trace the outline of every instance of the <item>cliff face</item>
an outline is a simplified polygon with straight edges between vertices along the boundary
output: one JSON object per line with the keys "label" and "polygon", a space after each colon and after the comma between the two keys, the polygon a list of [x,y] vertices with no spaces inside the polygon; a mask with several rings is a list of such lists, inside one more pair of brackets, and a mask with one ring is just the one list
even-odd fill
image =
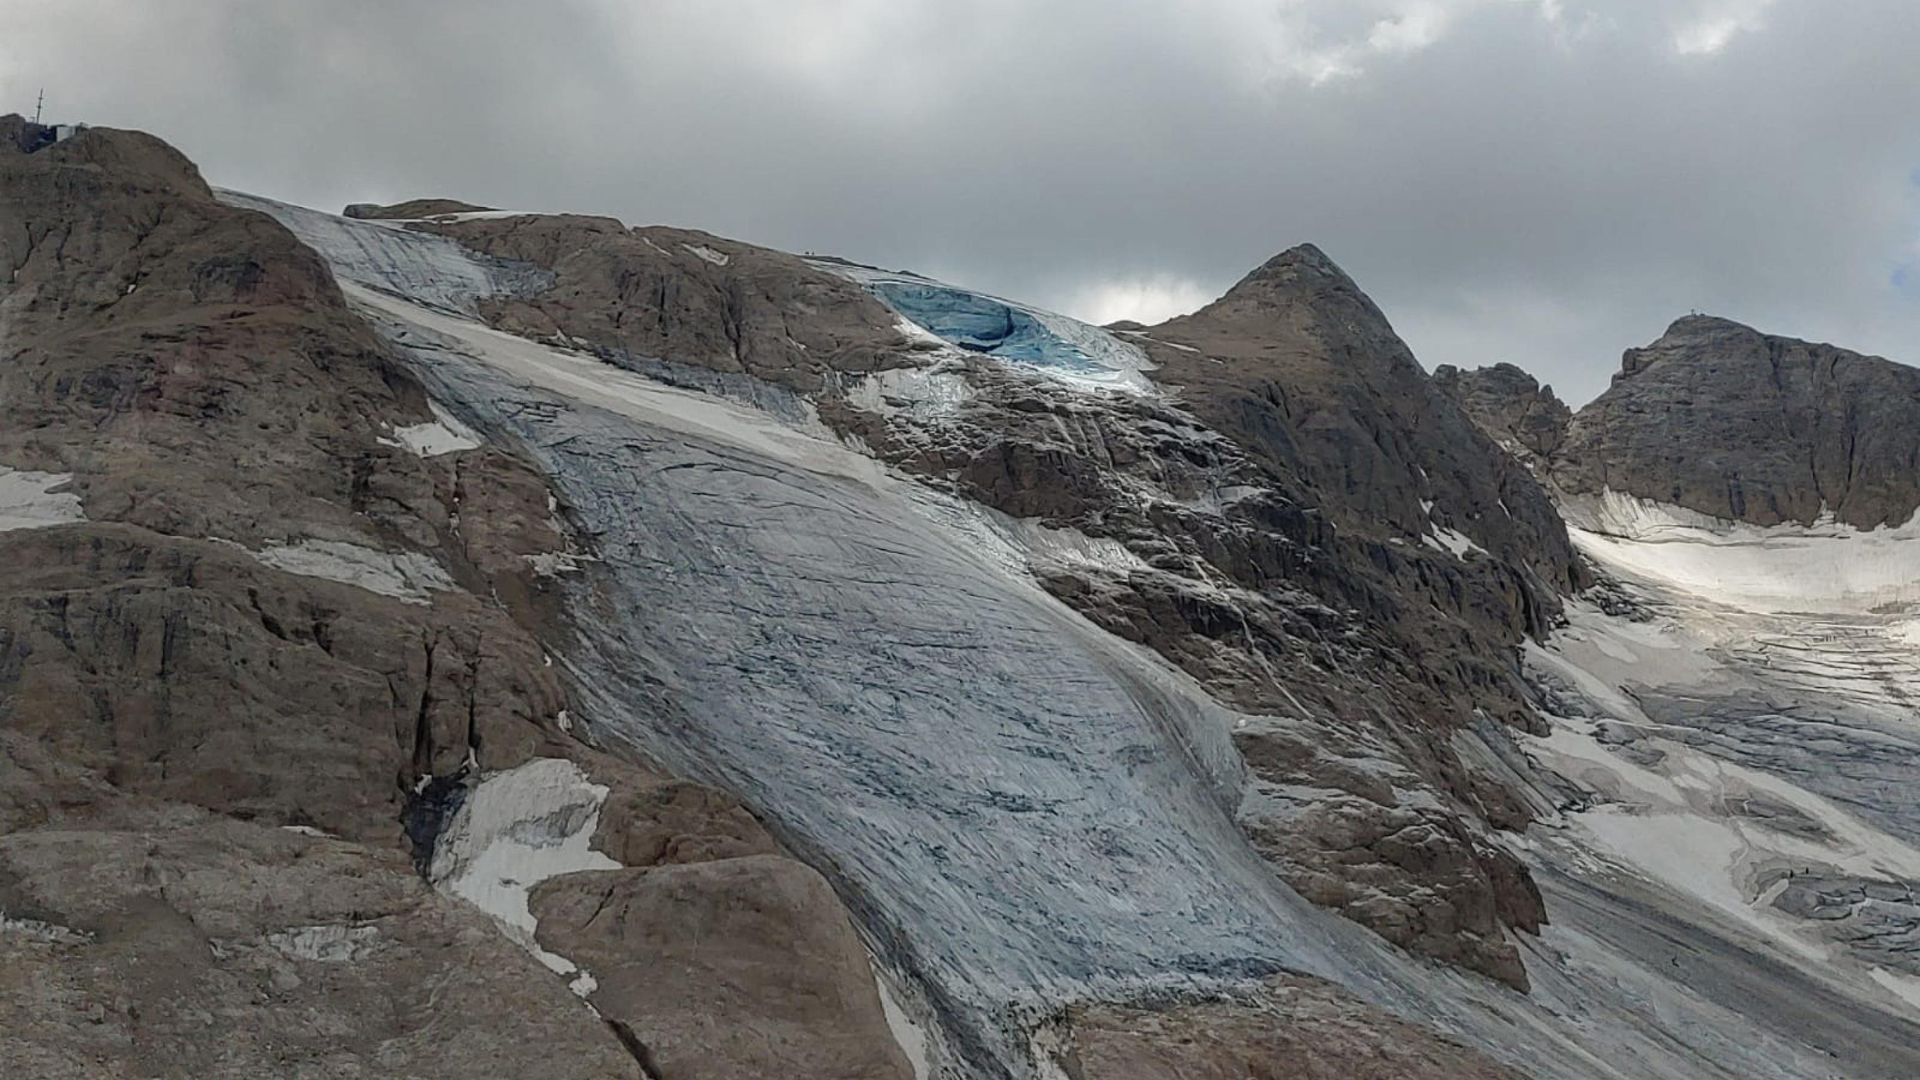
{"label": "cliff face", "polygon": [[1729,519],[1767,525],[1789,522],[1811,523],[1828,511],[1839,521],[1862,528],[1904,523],[1920,505],[1920,370],[1832,346],[1768,335],[1726,320],[1694,315],[1675,322],[1658,342],[1627,352],[1610,389],[1575,415],[1556,459],[1555,480],[1572,492],[1592,492],[1607,488]]}
{"label": "cliff face", "polygon": [[[612,983],[721,903],[794,912],[792,934],[710,950],[694,966],[795,950],[834,961],[804,977],[824,1001],[804,1035],[779,1045],[702,1033],[769,1072],[830,1060],[840,1075],[906,1076],[849,921],[819,876],[787,858],[733,800],[595,750],[570,733],[569,692],[549,652],[564,636],[546,567],[578,545],[546,482],[512,451],[484,444],[427,395],[345,302],[326,263],[270,218],[218,203],[190,163],[149,135],[96,128],[53,146],[13,116],[0,127],[0,599],[0,1057],[23,1075],[88,1077],[159,1071],[188,1075],[539,1075],[558,1061],[589,1075],[647,1076],[625,998],[610,997],[597,1017],[553,971],[577,972],[586,936],[540,923],[513,899],[557,872],[592,868],[600,885],[663,863],[707,867],[653,913],[652,935],[600,963]],[[750,1031],[776,1008],[749,977],[711,1015],[735,1031]],[[665,1028],[649,1053],[682,1054],[693,1035]],[[574,851],[558,865],[526,853]],[[560,876],[542,905],[564,902]]]}
{"label": "cliff face", "polygon": [[1468,371],[1444,364],[1434,371],[1434,384],[1457,403],[1466,415],[1502,448],[1519,459],[1542,480],[1564,443],[1573,412],[1547,387],[1513,364],[1503,363]]}

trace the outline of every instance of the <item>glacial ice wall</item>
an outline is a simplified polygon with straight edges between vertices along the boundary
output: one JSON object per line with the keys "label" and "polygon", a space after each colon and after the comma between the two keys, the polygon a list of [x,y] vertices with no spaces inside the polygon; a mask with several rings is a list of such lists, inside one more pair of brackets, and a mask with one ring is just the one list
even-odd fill
{"label": "glacial ice wall", "polygon": [[1036,371],[1084,387],[1140,393],[1152,392],[1152,384],[1145,373],[1151,366],[1144,353],[1136,346],[1094,326],[1044,310],[909,273],[886,271],[835,260],[816,260],[816,267],[856,280],[915,327],[952,346]]}

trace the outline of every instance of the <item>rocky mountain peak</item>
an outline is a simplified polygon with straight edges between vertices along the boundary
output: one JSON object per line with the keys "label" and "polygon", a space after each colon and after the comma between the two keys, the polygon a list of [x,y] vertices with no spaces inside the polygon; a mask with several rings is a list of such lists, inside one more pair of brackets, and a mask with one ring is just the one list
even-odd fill
{"label": "rocky mountain peak", "polygon": [[1514,364],[1504,362],[1473,370],[1463,370],[1451,365],[1440,365],[1432,375],[1437,387],[1463,409],[1470,419],[1499,444],[1539,473],[1562,445],[1572,412],[1554,391]]}
{"label": "rocky mountain peak", "polygon": [[1629,378],[1639,373],[1658,359],[1708,360],[1721,352],[1751,347],[1765,336],[1749,326],[1717,316],[1693,313],[1674,320],[1660,339],[1645,348],[1627,350],[1623,356],[1621,369],[1615,378]]}
{"label": "rocky mountain peak", "polygon": [[1348,318],[1359,314],[1370,329],[1377,327],[1390,334],[1385,317],[1351,278],[1316,244],[1302,243],[1277,254],[1246,275],[1217,300],[1194,315],[1243,323],[1259,322],[1306,309],[1340,310]]}
{"label": "rocky mountain peak", "polygon": [[1486,432],[1567,494],[1591,494],[1609,490],[1752,524],[1811,523],[1826,515],[1860,528],[1902,524],[1920,508],[1920,369],[1830,345],[1769,334],[1725,318],[1694,314],[1675,320],[1658,340],[1627,352],[1609,390],[1570,417],[1552,393],[1512,364],[1466,372],[1445,366],[1435,372],[1435,380]]}
{"label": "rocky mountain peak", "polygon": [[0,117],[0,157],[31,155],[44,165],[88,165],[101,172],[136,176],[144,183],[159,185],[186,194],[211,198],[211,192],[194,163],[165,142],[144,132],[100,127],[83,128],[61,142],[52,141],[53,128],[28,121],[16,113]]}

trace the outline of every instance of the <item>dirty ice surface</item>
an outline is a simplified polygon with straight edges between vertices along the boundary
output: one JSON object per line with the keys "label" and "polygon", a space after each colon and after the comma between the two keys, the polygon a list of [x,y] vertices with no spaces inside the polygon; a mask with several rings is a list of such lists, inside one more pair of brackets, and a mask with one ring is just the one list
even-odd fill
{"label": "dirty ice surface", "polygon": [[316,212],[231,190],[217,189],[218,198],[232,206],[264,212],[276,218],[308,246],[324,253],[339,278],[403,293],[419,303],[475,315],[477,297],[498,294],[520,295],[551,284],[552,274],[531,267],[467,253],[456,241],[434,234],[406,229],[404,222],[355,220]]}
{"label": "dirty ice surface", "polygon": [[484,444],[477,434],[438,403],[429,401],[429,405],[435,420],[396,428],[394,434],[399,443],[420,457],[430,457],[479,447]]}
{"label": "dirty ice surface", "polygon": [[421,553],[386,551],[348,542],[304,539],[288,544],[270,545],[252,553],[260,563],[294,574],[335,581],[414,603],[430,603],[432,591],[454,589],[454,582],[432,557]]}

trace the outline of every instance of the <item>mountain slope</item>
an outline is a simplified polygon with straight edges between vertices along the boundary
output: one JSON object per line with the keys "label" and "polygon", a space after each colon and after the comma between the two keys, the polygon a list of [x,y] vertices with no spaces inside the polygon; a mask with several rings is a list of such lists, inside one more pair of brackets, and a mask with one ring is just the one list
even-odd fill
{"label": "mountain slope", "polygon": [[[1527,662],[1552,731],[1522,741],[1563,792],[1543,849],[1560,869],[1545,881],[1551,907],[1564,880],[1592,884],[1674,921],[1715,929],[1721,948],[1675,953],[1670,938],[1642,941],[1634,951],[1692,967],[1702,982],[1724,954],[1747,950],[1807,984],[1790,1000],[1759,993],[1745,1006],[1830,1051],[1843,1075],[1897,1075],[1909,1068],[1881,1032],[1911,1041],[1920,976],[1913,960],[1920,825],[1908,793],[1917,781],[1912,716],[1920,694],[1920,529],[1914,527],[1910,422],[1920,371],[1835,348],[1767,336],[1722,320],[1690,316],[1648,349],[1631,351],[1613,389],[1575,415],[1559,440],[1515,447],[1556,488],[1575,543],[1603,581]],[[1480,424],[1509,437],[1542,395],[1518,370],[1481,370],[1445,380]],[[1870,1032],[1837,1019],[1872,1015]],[[1809,1021],[1807,999],[1826,1002]]]}
{"label": "mountain slope", "polygon": [[[569,734],[568,694],[543,640],[562,634],[542,560],[564,559],[570,543],[543,478],[439,412],[342,297],[326,264],[270,219],[217,202],[188,161],[148,135],[97,129],[45,148],[16,116],[0,124],[0,258],[10,271],[0,294],[0,545],[7,551],[0,600],[0,1010],[0,1058],[40,1076],[104,1076],[160,1069],[185,1075],[542,1074],[556,1056],[593,1075],[644,1076],[617,998],[597,1017],[548,968],[586,980],[558,946],[539,949],[521,895],[557,869],[634,875],[657,863],[754,869],[693,882],[655,924],[683,934],[717,904],[804,905],[800,933],[708,951],[700,962],[724,968],[732,948],[835,957],[800,980],[826,999],[801,1036],[771,1046],[752,1033],[773,1015],[762,981],[742,977],[700,1036],[773,1071],[827,1062],[845,1075],[910,1076],[887,1028],[859,940],[819,875],[788,859],[732,800],[599,753]],[[634,936],[618,965],[660,963],[664,951]],[[572,848],[559,862],[525,853]]]}
{"label": "mountain slope", "polygon": [[[1903,1075],[1914,1043],[1857,985],[1774,964],[1700,909],[1583,869],[1599,851],[1567,781],[1529,761],[1563,712],[1535,713],[1537,664],[1585,572],[1539,488],[1426,379],[1359,288],[1311,248],[1282,255],[1195,317],[1118,334],[918,275],[783,254],[693,232],[426,202],[344,218],[223,191],[214,201],[178,155],[137,134],[99,131],[0,161],[14,243],[0,327],[24,416],[0,458],[0,510],[18,614],[0,677],[0,960],[7,1054],[92,1076],[154,1063],[199,1075],[471,1075],[1130,1077],[1313,1071],[1324,1075],[1561,1077]],[[100,1025],[76,1032],[66,1001],[103,1002]],[[1705,973],[1668,968],[1668,940],[1706,957]]]}
{"label": "mountain slope", "polygon": [[1677,506],[1719,518],[1768,525],[1792,522],[1811,525],[1828,512],[1838,522],[1862,528],[1903,524],[1920,508],[1920,369],[1826,345],[1771,335],[1710,315],[1677,319],[1659,341],[1627,352],[1610,388],[1572,416],[1548,453],[1553,481],[1569,492],[1594,495],[1609,490]]}

